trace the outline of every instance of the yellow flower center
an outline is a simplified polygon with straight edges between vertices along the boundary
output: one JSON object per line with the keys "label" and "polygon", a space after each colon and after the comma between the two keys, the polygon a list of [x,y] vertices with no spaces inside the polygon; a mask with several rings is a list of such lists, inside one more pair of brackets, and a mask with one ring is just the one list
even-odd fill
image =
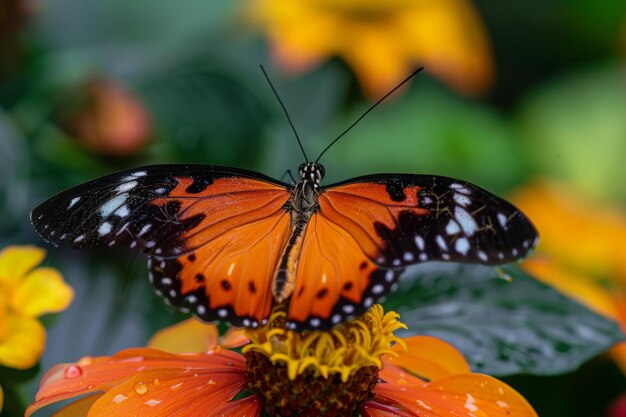
{"label": "yellow flower center", "polygon": [[312,409],[323,415],[350,415],[360,402],[367,399],[378,380],[378,372],[382,368],[382,354],[393,354],[390,349],[393,343],[404,343],[392,333],[406,326],[398,320],[399,316],[396,312],[385,313],[380,305],[376,305],[360,318],[342,324],[328,332],[316,331],[295,332],[285,329],[286,319],[285,306],[276,307],[267,324],[261,328],[247,331],[250,343],[243,348],[251,381],[251,388],[264,397],[268,412],[272,415],[294,415],[299,410]]}

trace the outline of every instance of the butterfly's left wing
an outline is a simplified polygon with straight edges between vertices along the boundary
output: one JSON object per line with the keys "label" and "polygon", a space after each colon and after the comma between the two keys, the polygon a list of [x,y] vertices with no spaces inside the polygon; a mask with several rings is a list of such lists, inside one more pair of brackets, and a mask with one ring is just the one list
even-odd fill
{"label": "butterfly's left wing", "polygon": [[448,261],[500,265],[522,258],[536,245],[538,235],[530,221],[515,207],[485,190],[466,182],[445,177],[421,175],[384,174],[361,177],[327,187],[319,194],[319,209],[312,217],[304,236],[293,295],[288,317],[293,328],[328,327],[363,312],[390,291],[406,266],[427,261]]}
{"label": "butterfly's left wing", "polygon": [[289,186],[257,173],[233,168],[204,165],[157,165],[111,174],[59,193],[35,209],[31,216],[34,226],[44,239],[54,244],[76,248],[109,246],[139,250],[149,255],[150,275],[156,290],[170,305],[192,313],[207,321],[227,320],[234,324],[250,326],[257,325],[269,316],[273,302],[270,290],[270,285],[278,260],[287,241],[291,227],[289,214],[284,207],[291,194]]}

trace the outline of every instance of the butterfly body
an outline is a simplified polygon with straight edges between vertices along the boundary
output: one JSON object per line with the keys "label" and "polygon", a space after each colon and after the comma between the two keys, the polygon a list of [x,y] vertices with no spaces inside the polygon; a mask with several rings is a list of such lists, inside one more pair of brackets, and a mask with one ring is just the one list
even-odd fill
{"label": "butterfly body", "polygon": [[526,217],[510,204],[474,185],[450,178],[430,175],[391,174],[370,175],[327,186],[321,185],[326,170],[320,163],[307,163],[300,167],[300,183],[290,185],[251,171],[208,165],[157,165],[111,174],[59,193],[32,211],[32,222],[43,238],[54,244],[77,248],[107,246],[132,248],[147,254],[152,284],[164,300],[181,311],[192,313],[205,321],[224,320],[236,325],[255,327],[267,320],[274,303],[288,303],[287,324],[292,329],[326,329],[363,312],[394,288],[400,275],[408,265],[433,260],[498,265],[514,261],[526,255],[536,245],[537,233]]}

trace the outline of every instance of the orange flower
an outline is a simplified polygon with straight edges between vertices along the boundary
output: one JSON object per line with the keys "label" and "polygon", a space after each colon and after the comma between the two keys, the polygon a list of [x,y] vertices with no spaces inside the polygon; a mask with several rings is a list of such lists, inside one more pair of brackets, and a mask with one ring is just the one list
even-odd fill
{"label": "orange flower", "polygon": [[[348,402],[360,394],[365,394],[364,399],[355,405],[363,417],[508,416],[537,416],[523,397],[503,383],[489,376],[471,373],[469,366],[460,353],[443,341],[427,336],[411,337],[397,343],[382,356],[382,368],[367,366],[357,371],[344,382],[338,373],[323,377],[310,370],[322,368],[312,363],[295,378],[287,377],[287,362],[294,361],[294,357],[275,361],[258,380],[256,372],[263,363],[257,361],[264,347],[260,340],[275,335],[277,328],[266,325],[248,346],[256,345],[244,355],[217,346],[205,353],[173,354],[150,348],[125,350],[111,357],[85,358],[73,364],[57,365],[44,376],[35,403],[27,409],[27,417],[43,406],[71,398],[82,397],[59,412],[56,417],[101,416],[194,416],[260,416],[263,410],[275,413],[277,408],[284,408],[289,399],[281,396],[269,407],[268,393],[257,388],[268,381],[273,394],[287,387],[296,388],[300,377],[307,395],[314,395],[314,406],[292,410],[292,415],[352,415],[320,413],[327,396],[313,393],[319,389],[330,389],[333,396]],[[378,330],[395,326],[397,315],[388,312],[379,322],[375,316],[382,314],[382,308],[376,306],[374,316],[365,316],[348,326],[362,348],[378,343],[381,339],[372,333],[372,337],[358,338],[365,323],[382,323]],[[310,343],[311,352],[321,350],[319,342],[333,337],[330,332],[311,332],[289,340]],[[372,372],[375,377],[372,384],[364,383],[363,377]],[[327,353],[317,352],[308,358],[322,359]],[[282,378],[274,379],[276,372],[282,372]]]}
{"label": "orange flower", "polygon": [[148,112],[138,98],[126,89],[110,80],[97,78],[89,80],[82,86],[79,98],[75,108],[69,109],[60,121],[61,125],[67,133],[77,138],[83,146],[95,153],[107,156],[122,157],[128,157],[137,154],[147,143],[152,132],[151,122]]}
{"label": "orange flower", "polygon": [[[622,329],[626,332],[626,247],[623,243],[626,239],[626,215],[615,208],[592,201],[560,184],[544,181],[538,181],[521,189],[513,196],[512,201],[528,215],[541,233],[541,240],[537,249],[537,255],[525,261],[522,265],[530,274],[580,302],[597,312],[621,323]],[[626,343],[621,343],[611,349],[611,354],[621,368],[626,374]]]}
{"label": "orange flower", "polygon": [[252,20],[264,28],[271,43],[274,57],[278,64],[287,70],[298,72],[309,69],[333,56],[340,56],[354,71],[366,94],[372,98],[378,98],[388,91],[416,67],[421,65],[455,89],[465,93],[474,94],[485,90],[493,76],[490,47],[484,29],[476,12],[466,0],[299,0],[252,0],[248,11]]}

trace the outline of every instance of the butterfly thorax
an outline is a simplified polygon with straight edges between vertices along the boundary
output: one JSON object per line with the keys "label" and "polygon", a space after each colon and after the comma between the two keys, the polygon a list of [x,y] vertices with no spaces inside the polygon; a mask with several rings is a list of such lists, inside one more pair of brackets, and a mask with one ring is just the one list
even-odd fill
{"label": "butterfly thorax", "polygon": [[293,291],[299,256],[304,233],[312,215],[319,210],[319,195],[321,191],[320,183],[324,176],[325,170],[323,165],[313,162],[300,165],[299,172],[302,181],[294,187],[290,198],[285,206],[291,217],[291,234],[284,250],[281,261],[274,277],[272,288],[274,296],[279,302],[289,297]]}

